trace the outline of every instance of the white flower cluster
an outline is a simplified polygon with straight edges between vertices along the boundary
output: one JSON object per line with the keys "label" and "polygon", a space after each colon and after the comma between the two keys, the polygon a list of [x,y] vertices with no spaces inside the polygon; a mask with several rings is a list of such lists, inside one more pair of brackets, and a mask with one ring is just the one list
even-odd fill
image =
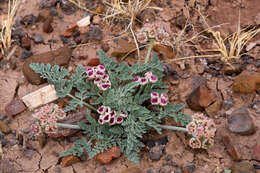
{"label": "white flower cluster", "polygon": [[111,110],[111,108],[107,106],[102,106],[100,107],[99,107],[97,111],[100,115],[98,121],[100,124],[109,123],[110,126],[117,124],[121,124],[128,115],[128,114],[122,111],[118,112],[114,111],[116,110]]}

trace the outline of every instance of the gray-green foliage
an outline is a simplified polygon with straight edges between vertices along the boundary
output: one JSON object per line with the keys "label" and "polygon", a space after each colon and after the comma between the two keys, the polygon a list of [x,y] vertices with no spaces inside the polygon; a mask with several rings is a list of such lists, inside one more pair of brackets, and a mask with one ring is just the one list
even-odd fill
{"label": "gray-green foliage", "polygon": [[[139,63],[129,66],[125,61],[119,64],[116,62],[111,60],[103,51],[99,51],[100,61],[105,67],[110,79],[112,86],[111,88],[105,91],[101,91],[94,85],[93,81],[88,80],[83,66],[78,66],[74,73],[71,76],[68,71],[62,67],[34,63],[29,65],[33,70],[38,73],[50,83],[54,85],[57,92],[57,96],[61,98],[68,96],[72,99],[65,109],[66,112],[76,110],[79,106],[83,106],[91,100],[92,108],[97,109],[98,107],[103,105],[111,107],[112,110],[128,112],[128,116],[123,123],[111,126],[107,124],[101,125],[87,112],[86,117],[89,123],[77,123],[88,137],[88,142],[85,137],[77,141],[76,140],[74,147],[71,149],[62,153],[61,156],[72,155],[80,156],[85,151],[87,151],[89,156],[93,157],[97,154],[113,146],[120,146],[120,149],[128,159],[137,163],[138,161],[138,154],[140,150],[144,145],[140,139],[152,128],[161,133],[160,123],[162,119],[171,117],[180,122],[184,127],[189,121],[189,117],[181,113],[180,110],[185,106],[180,104],[168,104],[165,108],[160,107],[155,111],[150,109],[149,101],[151,92],[155,91],[160,93],[167,92],[167,86],[163,84],[162,80],[163,74],[163,67],[157,56],[152,56],[151,62],[146,64]],[[143,76],[147,71],[151,71],[160,79],[155,83],[149,83],[142,86],[136,82],[132,82],[135,75]]]}

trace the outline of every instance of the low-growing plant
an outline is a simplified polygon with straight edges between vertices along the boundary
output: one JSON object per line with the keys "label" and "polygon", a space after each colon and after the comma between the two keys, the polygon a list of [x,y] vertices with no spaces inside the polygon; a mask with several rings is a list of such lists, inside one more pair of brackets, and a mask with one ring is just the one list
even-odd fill
{"label": "low-growing plant", "polygon": [[[70,103],[65,107],[64,112],[54,105],[47,105],[37,110],[34,116],[38,119],[38,124],[34,125],[34,132],[38,133],[43,130],[46,133],[55,133],[56,127],[60,127],[76,129],[81,129],[86,136],[88,136],[88,140],[84,137],[76,141],[73,148],[62,153],[61,157],[69,155],[81,156],[86,150],[90,158],[114,146],[119,146],[122,153],[130,160],[138,163],[138,154],[144,145],[141,141],[143,137],[149,130],[154,129],[159,133],[164,129],[177,130],[187,132],[189,131],[184,127],[191,122],[191,117],[180,112],[184,105],[182,104],[171,104],[168,99],[167,92],[167,86],[162,82],[163,74],[163,67],[157,56],[153,55],[150,63],[138,63],[130,66],[125,62],[118,63],[111,60],[103,51],[99,51],[100,60],[101,64],[95,67],[88,67],[78,66],[72,75],[63,67],[33,63],[30,66],[34,71],[41,74],[41,77],[47,79],[49,83],[54,84],[58,97],[62,98],[67,97],[71,98]],[[86,112],[87,123],[80,122],[76,125],[58,123],[58,120],[66,116],[64,113],[75,110],[79,107],[84,106],[91,110]],[[166,118],[174,118],[176,122],[179,122],[183,127],[160,125],[161,121]],[[49,115],[53,118],[42,118],[42,111],[45,115]]]}

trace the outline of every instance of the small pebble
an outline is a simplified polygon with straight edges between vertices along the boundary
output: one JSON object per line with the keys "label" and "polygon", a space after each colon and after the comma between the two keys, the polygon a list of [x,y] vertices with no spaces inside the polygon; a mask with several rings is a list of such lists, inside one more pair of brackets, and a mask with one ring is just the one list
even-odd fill
{"label": "small pebble", "polygon": [[174,171],[174,173],[183,173],[181,169],[182,168],[176,168]]}
{"label": "small pebble", "polygon": [[146,173],[154,173],[153,169],[148,169]]}
{"label": "small pebble", "polygon": [[165,159],[167,161],[168,161],[172,160],[173,156],[170,154],[168,154]]}
{"label": "small pebble", "polygon": [[185,173],[190,173],[194,172],[196,168],[194,164],[190,165],[184,166],[184,168],[183,168]]}
{"label": "small pebble", "polygon": [[23,61],[29,57],[33,55],[31,51],[29,50],[25,50],[27,49],[23,50],[21,58],[22,62]]}
{"label": "small pebble", "polygon": [[25,150],[23,153],[24,156],[30,159],[32,159],[33,156],[36,152],[32,150]]}
{"label": "small pebble", "polygon": [[33,37],[35,43],[37,44],[44,43],[44,41],[43,37],[39,34],[35,34]]}
{"label": "small pebble", "polygon": [[58,12],[56,8],[57,7],[52,7],[50,10],[51,17],[52,16],[58,16]]}
{"label": "small pebble", "polygon": [[160,171],[160,173],[171,173],[171,167],[167,165],[167,166],[162,167]]}

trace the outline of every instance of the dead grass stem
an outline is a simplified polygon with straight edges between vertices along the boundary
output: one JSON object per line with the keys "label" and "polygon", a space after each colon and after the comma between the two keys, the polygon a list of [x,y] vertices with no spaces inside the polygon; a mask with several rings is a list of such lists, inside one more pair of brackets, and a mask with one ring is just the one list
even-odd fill
{"label": "dead grass stem", "polygon": [[7,19],[5,20],[1,20],[1,25],[2,27],[0,33],[0,45],[1,53],[4,55],[8,50],[11,46],[12,41],[11,36],[12,32],[12,28],[15,20],[15,16],[20,3],[20,0],[9,0],[8,7],[8,12]]}

